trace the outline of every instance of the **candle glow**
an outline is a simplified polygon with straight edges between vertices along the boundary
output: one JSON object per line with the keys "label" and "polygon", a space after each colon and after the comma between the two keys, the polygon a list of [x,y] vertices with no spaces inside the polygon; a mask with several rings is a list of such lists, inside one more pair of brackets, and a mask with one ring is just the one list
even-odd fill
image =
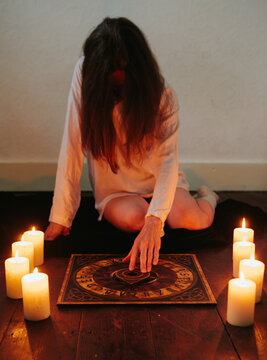
{"label": "candle glow", "polygon": [[23,304],[24,314],[24,318],[28,320],[36,321],[45,319],[50,316],[50,308],[49,285],[48,278],[47,274],[42,273],[38,272],[38,268],[35,268],[33,272],[27,275],[23,276],[22,281]]}
{"label": "candle glow", "polygon": [[254,321],[255,301],[256,289],[256,285],[253,281],[246,279],[243,272],[240,273],[240,278],[232,279],[229,281],[228,286],[227,312],[227,322],[235,326],[248,326],[252,325]]}
{"label": "candle glow", "polygon": [[265,266],[263,262],[256,260],[255,261],[255,256],[253,252],[250,257],[250,258],[246,259],[242,259],[240,262],[239,271],[245,274],[246,278],[255,282],[256,286],[256,297],[255,299],[256,303],[260,302],[261,300],[262,291],[264,275]]}
{"label": "candle glow", "polygon": [[18,250],[16,250],[15,255],[15,257],[12,257],[5,260],[5,270],[6,288],[6,292],[8,297],[10,298],[17,299],[22,298],[22,291],[21,280],[23,276],[29,273],[29,259],[26,257],[19,257],[18,254]]}
{"label": "candle glow", "polygon": [[246,222],[245,218],[243,218],[242,223],[242,227],[236,228],[234,229],[233,236],[233,240],[234,244],[236,242],[242,241],[244,237],[246,237],[246,241],[253,242],[254,242],[254,230],[249,228],[246,228]]}
{"label": "candle glow", "polygon": [[239,275],[239,265],[241,260],[250,258],[251,254],[255,252],[255,244],[251,242],[246,241],[246,237],[244,237],[242,241],[236,242],[233,245],[233,277],[238,277]]}
{"label": "candle glow", "polygon": [[27,257],[29,260],[30,270],[31,272],[33,268],[34,256],[34,248],[32,243],[27,241],[25,241],[23,234],[21,237],[21,240],[16,242],[12,243],[12,256],[14,257],[16,256],[16,252],[18,253],[18,257]]}
{"label": "candle glow", "polygon": [[31,230],[24,232],[25,240],[33,243],[34,249],[34,266],[38,266],[43,264],[44,260],[44,233],[41,231],[35,229],[35,226],[33,226]]}

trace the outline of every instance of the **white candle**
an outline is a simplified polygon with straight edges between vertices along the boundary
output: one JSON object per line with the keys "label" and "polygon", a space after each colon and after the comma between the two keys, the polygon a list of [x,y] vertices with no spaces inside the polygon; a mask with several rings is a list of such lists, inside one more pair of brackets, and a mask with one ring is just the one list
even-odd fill
{"label": "white candle", "polygon": [[251,259],[244,259],[240,261],[240,272],[242,271],[244,274],[245,278],[254,281],[256,285],[256,303],[260,302],[261,298],[263,282],[265,266],[263,262],[256,260],[255,259],[254,254],[252,254],[250,258]]}
{"label": "white candle", "polygon": [[245,236],[247,242],[254,242],[254,230],[250,228],[246,228],[245,219],[243,217],[242,226],[241,228],[235,228],[234,230],[233,237],[233,243],[241,241],[244,239]]}
{"label": "white candle", "polygon": [[32,230],[24,232],[25,241],[28,241],[33,243],[34,247],[34,266],[38,266],[43,264],[44,260],[44,234],[42,231],[36,230],[35,231],[35,227],[33,227]]}
{"label": "white candle", "polygon": [[233,243],[233,277],[239,277],[239,265],[241,260],[244,259],[249,259],[252,253],[255,253],[255,244],[251,242],[247,242],[244,237],[243,241]]}
{"label": "white candle", "polygon": [[21,279],[24,275],[29,273],[29,259],[25,257],[18,257],[18,252],[16,252],[15,257],[12,257],[5,260],[5,268],[6,288],[6,292],[8,297],[10,298],[17,299],[22,298],[22,292]]}
{"label": "white candle", "polygon": [[48,278],[47,274],[37,272],[39,271],[35,268],[34,272],[23,276],[22,281],[23,306],[24,312],[24,318],[28,320],[36,321],[45,319],[50,316],[50,306],[49,287]]}
{"label": "white candle", "polygon": [[253,324],[254,320],[255,303],[256,289],[256,285],[253,281],[245,279],[242,272],[240,278],[230,280],[228,284],[228,289],[227,312],[227,322],[232,325],[239,326],[249,326]]}
{"label": "white candle", "polygon": [[27,241],[24,241],[24,236],[22,236],[21,241],[16,242],[12,243],[12,256],[14,257],[17,250],[18,252],[18,256],[22,257],[26,257],[29,258],[30,270],[31,271],[33,270],[34,266],[34,247],[32,243]]}

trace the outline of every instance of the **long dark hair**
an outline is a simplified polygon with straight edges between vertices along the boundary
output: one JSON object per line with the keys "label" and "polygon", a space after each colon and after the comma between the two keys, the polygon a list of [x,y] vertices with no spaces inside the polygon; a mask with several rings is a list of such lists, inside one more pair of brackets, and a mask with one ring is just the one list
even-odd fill
{"label": "long dark hair", "polygon": [[[159,133],[161,117],[159,113],[160,104],[164,89],[164,80],[160,72],[159,67],[144,35],[136,25],[126,18],[111,18],[107,17],[95,28],[86,40],[83,47],[84,59],[82,70],[81,133],[83,151],[91,151],[94,158],[107,160],[113,172],[117,173],[118,167],[115,148],[116,134],[112,116],[114,106],[118,99],[122,104],[122,123],[121,130],[125,132],[126,144],[126,161],[130,166],[132,153],[139,154],[141,159],[147,149],[152,146],[153,140]],[[111,80],[111,75],[116,71],[122,69],[126,72],[124,83],[119,93],[119,99]]]}

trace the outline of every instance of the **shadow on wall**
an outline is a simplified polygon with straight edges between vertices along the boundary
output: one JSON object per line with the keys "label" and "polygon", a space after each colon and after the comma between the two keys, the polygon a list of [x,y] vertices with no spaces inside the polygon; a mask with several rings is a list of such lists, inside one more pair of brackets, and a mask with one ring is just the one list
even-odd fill
{"label": "shadow on wall", "polygon": [[191,168],[182,168],[182,169],[186,175],[187,180],[189,183],[190,187],[190,191],[194,191],[198,189],[201,185],[205,185],[210,187],[210,188],[212,187],[210,183],[203,177],[193,169]]}

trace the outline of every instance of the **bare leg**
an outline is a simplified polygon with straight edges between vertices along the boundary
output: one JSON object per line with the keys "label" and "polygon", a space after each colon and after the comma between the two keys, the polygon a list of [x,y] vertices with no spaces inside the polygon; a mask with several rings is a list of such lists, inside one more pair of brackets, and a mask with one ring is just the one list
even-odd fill
{"label": "bare leg", "polygon": [[118,228],[125,231],[139,231],[143,228],[145,220],[145,216],[149,205],[146,200],[141,197],[137,195],[125,195],[127,196],[118,197],[111,200],[107,203],[104,212],[104,217],[111,223]]}
{"label": "bare leg", "polygon": [[208,227],[212,224],[214,216],[215,209],[206,199],[198,198],[196,199],[192,197],[188,191],[182,188],[177,188],[172,208],[167,218],[168,225],[172,228],[185,228],[191,230],[198,230],[203,229]]}
{"label": "bare leg", "polygon": [[[191,230],[197,230],[209,227],[213,221],[215,209],[210,203],[210,202],[203,198],[193,198],[188,191],[182,188],[177,188],[172,208],[167,218],[168,225],[172,228],[185,228]],[[137,195],[127,195],[121,197],[115,198],[109,201],[106,206],[104,212],[104,217],[111,223],[118,228],[125,231],[139,231],[143,228],[146,214],[149,206],[145,199]]]}

